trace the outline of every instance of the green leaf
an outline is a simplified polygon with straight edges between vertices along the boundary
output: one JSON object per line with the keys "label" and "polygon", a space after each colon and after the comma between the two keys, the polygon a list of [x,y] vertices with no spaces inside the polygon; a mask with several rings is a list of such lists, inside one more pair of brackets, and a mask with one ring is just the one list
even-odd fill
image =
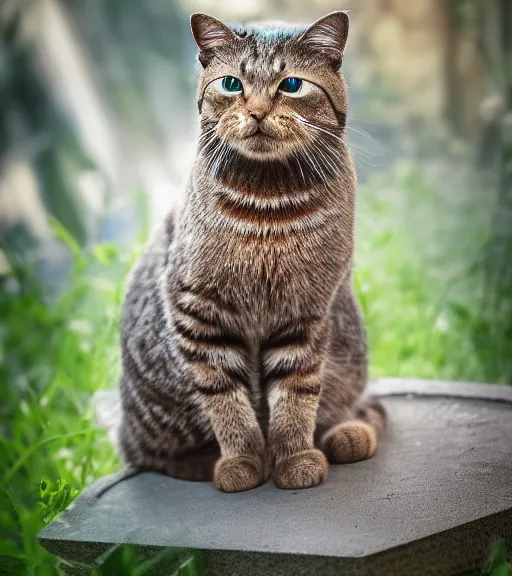
{"label": "green leaf", "polygon": [[98,573],[102,575],[107,576],[115,574],[117,576],[133,576],[134,570],[137,560],[137,555],[135,549],[131,546],[115,546],[100,567]]}
{"label": "green leaf", "polygon": [[[496,541],[492,548],[489,560],[488,565],[487,571],[491,572],[491,576],[501,576],[501,574],[494,574],[494,570],[500,568],[507,563],[507,551],[505,541],[501,539]],[[504,576],[508,576],[506,572]]]}
{"label": "green leaf", "polygon": [[179,571],[179,576],[199,576],[199,572],[195,562],[195,558],[196,557],[192,556],[180,566]]}
{"label": "green leaf", "polygon": [[183,558],[183,552],[172,548],[168,548],[158,551],[150,558],[146,560],[137,567],[136,576],[150,576],[154,574],[165,574],[165,576],[170,576],[175,574],[178,576],[180,564]]}
{"label": "green leaf", "polygon": [[450,306],[451,311],[460,319],[464,321],[470,321],[472,315],[470,309],[467,307],[457,303],[451,303]]}
{"label": "green leaf", "polygon": [[83,260],[84,258],[81,248],[78,243],[73,236],[57,219],[50,215],[47,215],[49,225],[52,231],[58,240],[62,242],[69,250],[74,259],[79,260]]}
{"label": "green leaf", "polygon": [[40,484],[40,492],[41,500],[38,504],[42,520],[46,524],[50,522],[61,512],[64,511],[78,494],[78,490],[72,488],[68,483],[61,479],[57,481],[53,482],[46,480],[42,480]]}
{"label": "green leaf", "polygon": [[510,574],[509,567],[504,564],[495,568],[491,571],[490,576],[509,576]]}
{"label": "green leaf", "polygon": [[93,249],[93,254],[98,263],[104,266],[108,265],[113,261],[118,258],[119,252],[116,246],[112,244],[102,244],[96,245]]}
{"label": "green leaf", "polygon": [[24,571],[25,562],[23,559],[11,556],[1,555],[0,558],[0,574],[4,574],[6,575],[11,574],[15,575],[22,574]]}

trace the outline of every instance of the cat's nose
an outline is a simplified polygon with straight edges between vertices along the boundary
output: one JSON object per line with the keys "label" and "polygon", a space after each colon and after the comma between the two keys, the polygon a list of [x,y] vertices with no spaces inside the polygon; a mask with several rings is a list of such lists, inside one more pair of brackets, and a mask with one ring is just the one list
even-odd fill
{"label": "cat's nose", "polygon": [[249,111],[252,118],[256,119],[257,121],[261,121],[266,115],[267,112],[265,110],[261,109],[254,109]]}
{"label": "cat's nose", "polygon": [[260,122],[268,113],[270,109],[270,104],[261,98],[250,98],[247,102],[247,109],[252,118]]}

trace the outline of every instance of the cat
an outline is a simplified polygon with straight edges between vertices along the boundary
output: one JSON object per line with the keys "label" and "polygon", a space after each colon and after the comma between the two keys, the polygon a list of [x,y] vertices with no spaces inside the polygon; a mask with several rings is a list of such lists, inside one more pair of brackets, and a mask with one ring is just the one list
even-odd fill
{"label": "cat", "polygon": [[278,488],[299,489],[319,485],[326,477],[330,463],[354,462],[373,457],[385,420],[384,408],[375,401],[361,399],[367,381],[367,356],[364,327],[352,287],[356,175],[345,137],[348,92],[340,70],[349,26],[347,13],[339,11],[325,16],[308,27],[249,25],[228,25],[208,15],[195,14],[190,18],[201,70],[198,83],[198,104],[201,130],[195,160],[182,202],[168,214],[130,275],[122,322],[122,420],[119,443],[126,464],[134,470],[156,470],[185,480],[212,480],[224,492],[249,491],[271,477]]}

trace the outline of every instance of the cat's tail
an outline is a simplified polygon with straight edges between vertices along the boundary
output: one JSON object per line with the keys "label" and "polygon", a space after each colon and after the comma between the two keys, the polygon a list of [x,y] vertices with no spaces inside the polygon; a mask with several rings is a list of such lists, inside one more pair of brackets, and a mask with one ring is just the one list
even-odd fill
{"label": "cat's tail", "polygon": [[356,404],[350,411],[344,420],[327,430],[320,439],[320,448],[325,454],[330,462],[336,464],[358,462],[373,457],[376,451],[380,437],[386,426],[387,420],[386,412],[382,404],[374,398],[367,397]]}
{"label": "cat's tail", "polygon": [[[155,470],[177,478],[195,481],[212,481],[214,465],[220,456],[220,451],[217,445],[211,444],[186,453],[173,455],[172,457],[152,462],[148,465],[143,454],[138,454],[132,458],[127,468],[132,474],[136,471]],[[122,411],[120,389],[98,390],[93,396],[92,402],[97,424],[107,431],[108,437],[117,454],[123,456],[124,452],[122,448],[120,431],[122,420]]]}
{"label": "cat's tail", "polygon": [[211,445],[182,456],[175,456],[166,462],[165,465],[161,471],[173,477],[191,481],[211,481],[213,477],[214,466],[220,456],[220,451],[218,446]]}
{"label": "cat's tail", "polygon": [[381,436],[387,425],[388,419],[386,411],[383,405],[374,397],[369,396],[365,398],[356,405],[353,410],[355,418],[360,420],[368,424],[374,428],[379,438]]}

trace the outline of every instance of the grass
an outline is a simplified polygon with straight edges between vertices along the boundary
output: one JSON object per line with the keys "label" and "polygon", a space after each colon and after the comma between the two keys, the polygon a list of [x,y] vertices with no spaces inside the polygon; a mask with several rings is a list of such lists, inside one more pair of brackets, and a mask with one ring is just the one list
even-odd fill
{"label": "grass", "polygon": [[98,389],[111,386],[118,376],[118,314],[123,289],[118,280],[127,273],[130,261],[119,262],[115,248],[110,246],[99,247],[87,254],[82,253],[63,229],[57,228],[58,233],[72,250],[74,262],[67,289],[57,299],[50,299],[28,270],[13,261],[11,272],[0,279],[0,384],[4,395],[1,409],[0,538],[0,573],[8,568],[13,574],[56,574],[56,561],[34,540],[37,531],[68,505],[75,495],[96,477],[110,472],[117,466],[117,460],[103,432],[96,427],[90,403],[91,394]]}
{"label": "grass", "polygon": [[501,382],[508,371],[503,365],[512,355],[512,342],[492,330],[494,318],[485,311],[486,297],[481,288],[484,247],[488,239],[494,198],[492,194],[482,195],[468,172],[458,173],[452,166],[428,165],[421,170],[415,164],[399,163],[391,175],[375,178],[358,190],[360,199],[356,259],[356,287],[368,330],[372,377],[393,376],[488,382]]}
{"label": "grass", "polygon": [[[104,244],[82,252],[62,227],[54,226],[57,237],[68,247],[73,263],[66,289],[57,296],[48,294],[24,264],[13,259],[10,272],[0,277],[0,387],[3,393],[0,415],[0,572],[21,575],[55,575],[61,570],[58,560],[39,546],[35,534],[69,504],[76,495],[96,477],[115,471],[118,463],[104,432],[96,427],[90,401],[93,391],[115,385],[119,371],[118,324],[125,277],[140,247],[125,253],[118,247]],[[413,165],[404,164],[385,178],[375,178],[360,189],[356,285],[365,314],[370,342],[372,376],[408,376],[486,381],[493,372],[475,345],[475,337],[488,321],[478,315],[478,295],[473,288],[478,284],[467,261],[467,253],[476,254],[485,241],[491,205],[477,198],[478,210],[475,215],[472,196],[446,199],[435,182],[443,177],[442,171],[430,180]],[[129,547],[117,547],[93,569],[92,574],[157,574],[162,566],[166,575],[194,576],[201,573],[201,555],[166,551],[152,558],[142,558],[139,551]],[[498,544],[489,565],[480,574],[503,576],[510,570],[502,544]],[[486,352],[497,355],[496,341],[490,341]],[[463,226],[472,230],[470,235],[460,235]],[[457,220],[450,217],[456,209]]]}

